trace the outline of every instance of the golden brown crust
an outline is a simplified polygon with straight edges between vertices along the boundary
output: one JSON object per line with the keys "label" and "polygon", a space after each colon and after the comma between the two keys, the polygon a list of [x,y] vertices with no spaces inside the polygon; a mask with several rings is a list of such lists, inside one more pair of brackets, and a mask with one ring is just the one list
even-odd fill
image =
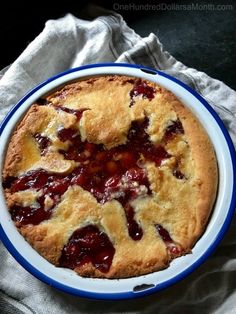
{"label": "golden brown crust", "polygon": [[195,162],[195,170],[194,168],[196,179],[194,183],[197,185],[198,189],[196,212],[196,225],[194,234],[195,236],[195,242],[204,229],[207,221],[211,212],[208,208],[212,208],[216,195],[217,188],[218,184],[218,173],[215,154],[212,145],[208,136],[203,128],[192,114],[188,114],[186,108],[184,108],[182,104],[178,102],[174,107],[174,108],[181,120],[185,130],[186,134],[188,134],[188,141],[191,148],[192,157]]}
{"label": "golden brown crust", "polygon": [[[149,118],[149,126],[147,131],[153,143],[164,145],[167,152],[173,156],[157,166],[151,162],[145,163],[152,192],[151,196],[135,199],[132,204],[135,211],[135,216],[145,233],[140,241],[134,241],[129,236],[124,211],[120,203],[114,200],[101,204],[88,192],[77,186],[70,187],[62,197],[51,218],[37,225],[28,225],[18,228],[29,243],[44,257],[53,264],[58,265],[63,247],[76,229],[90,223],[95,224],[108,235],[115,248],[115,253],[110,270],[104,274],[89,263],[75,269],[81,276],[116,278],[122,278],[141,275],[165,268],[173,258],[166,245],[157,232],[155,225],[160,224],[167,230],[177,246],[181,246],[181,255],[187,254],[204,231],[215,200],[218,179],[216,158],[210,141],[205,131],[196,118],[171,92],[151,82],[147,83],[156,90],[155,97],[151,100],[139,96],[135,97],[135,105],[130,106],[130,93],[136,78],[121,76],[103,76],[69,84],[47,97],[47,105],[41,106],[34,104],[27,113],[12,136],[6,155],[3,177],[18,176],[30,170],[42,168],[49,172],[61,174],[70,173],[78,163],[65,159],[59,149],[67,149],[69,144],[58,139],[57,131],[62,125],[67,128],[74,127],[80,134],[82,139],[95,144],[102,144],[108,149],[126,143],[128,131],[133,121]],[[15,204],[25,206],[34,201],[36,196],[25,191],[13,193],[6,189],[6,198],[9,208]],[[164,141],[165,132],[169,121],[181,120],[185,134],[178,134],[170,141]],[[37,133],[41,133],[50,138],[52,144],[46,156],[40,156],[40,151],[33,136]],[[55,109],[61,106],[73,109],[87,109],[78,123],[74,115]],[[185,174],[185,178],[181,181],[172,174],[176,167]]]}

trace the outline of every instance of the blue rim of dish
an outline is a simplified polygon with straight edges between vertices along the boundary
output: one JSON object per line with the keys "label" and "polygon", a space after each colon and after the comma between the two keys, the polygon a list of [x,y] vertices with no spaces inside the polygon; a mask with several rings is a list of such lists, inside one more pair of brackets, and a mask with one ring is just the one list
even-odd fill
{"label": "blue rim of dish", "polygon": [[218,233],[217,237],[204,254],[196,261],[181,273],[170,279],[164,282],[146,290],[138,292],[129,291],[127,292],[104,293],[90,292],[70,287],[50,278],[38,270],[23,257],[15,248],[11,242],[0,224],[0,238],[5,246],[14,258],[30,273],[43,282],[64,292],[81,297],[104,300],[114,300],[131,299],[149,295],[171,286],[182,280],[195,270],[212,254],[223,238],[230,225],[236,206],[236,153],[230,136],[221,119],[211,106],[194,90],[179,80],[163,72],[145,66],[122,63],[98,63],[77,67],[60,73],[46,80],[34,88],[29,92],[11,109],[2,122],[0,126],[0,136],[10,119],[21,105],[32,95],[41,88],[51,82],[61,77],[70,73],[92,68],[101,67],[123,67],[140,69],[152,74],[157,74],[166,78],[176,83],[185,89],[199,100],[203,106],[207,109],[214,118],[221,130],[227,143],[231,158],[233,173],[233,185],[231,202],[228,213],[222,226]]}

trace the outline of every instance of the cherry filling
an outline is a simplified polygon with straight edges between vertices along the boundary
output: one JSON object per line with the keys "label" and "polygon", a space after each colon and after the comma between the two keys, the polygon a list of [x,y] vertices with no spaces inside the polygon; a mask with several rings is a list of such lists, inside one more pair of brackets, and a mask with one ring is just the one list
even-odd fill
{"label": "cherry filling", "polygon": [[30,207],[23,207],[16,205],[14,205],[11,209],[11,216],[17,224],[18,225],[22,225],[31,224],[36,225],[45,220],[49,219],[51,216],[51,210],[44,210],[43,206],[39,206],[34,208]]}
{"label": "cherry filling", "polygon": [[[131,204],[137,197],[144,197],[151,194],[150,185],[144,165],[145,161],[152,161],[158,166],[166,159],[172,157],[162,146],[152,144],[146,131],[149,121],[147,117],[143,121],[136,121],[132,122],[127,138],[127,143],[108,150],[102,145],[93,144],[86,141],[82,142],[77,130],[70,128],[59,128],[57,135],[61,142],[70,141],[69,149],[59,151],[66,159],[78,162],[78,166],[69,174],[65,175],[51,174],[42,169],[30,171],[19,177],[9,177],[4,180],[3,187],[9,189],[13,193],[30,189],[38,191],[39,195],[32,206],[24,206],[14,205],[11,209],[12,219],[19,225],[31,224],[35,225],[50,218],[56,205],[60,202],[62,196],[70,186],[77,185],[88,191],[102,204],[113,199],[117,200],[124,208],[129,236],[136,241],[141,239],[144,231],[135,219],[135,211]],[[107,235],[95,226],[89,225],[75,231],[63,249],[59,264],[63,267],[74,268],[90,262],[101,272],[108,272],[111,265],[115,250]],[[167,246],[168,251],[172,257],[179,255],[182,248],[172,240],[167,230],[160,225],[156,225],[157,231]],[[130,94],[131,98],[140,94],[151,100],[154,96],[154,89],[139,81],[134,87]],[[178,120],[167,127],[164,139],[170,139],[177,134],[183,133],[182,123]],[[48,138],[36,133],[34,137],[41,152],[41,156],[45,154],[51,142]],[[85,109],[77,110],[61,107],[57,109],[76,115],[79,121]],[[176,168],[172,173],[179,179],[185,178],[183,174]]]}
{"label": "cherry filling", "polygon": [[176,244],[171,237],[169,233],[164,227],[159,224],[156,224],[155,226],[160,236],[165,243],[167,247],[169,254],[170,252],[171,257],[175,257],[180,255],[182,250],[180,246],[181,245]]}
{"label": "cherry filling", "polygon": [[133,98],[139,95],[142,95],[142,98],[147,98],[150,102],[154,97],[156,92],[155,88],[152,87],[147,85],[147,84],[140,79],[135,83],[135,84],[133,88],[130,92],[130,96],[131,100],[129,108],[133,106],[135,102]]}
{"label": "cherry filling", "polygon": [[11,209],[11,213],[12,219],[18,223],[18,225],[22,225],[31,224],[35,225],[41,222],[50,218],[52,213],[53,208],[57,205],[60,200],[61,195],[63,195],[70,185],[70,178],[57,175],[51,175],[45,171],[41,169],[37,170],[31,171],[24,175],[19,177],[12,181],[11,188],[12,193],[16,192],[23,191],[27,189],[33,189],[37,191],[42,191],[39,197],[35,200],[35,204],[30,207],[25,207],[14,205]]}
{"label": "cherry filling", "polygon": [[177,120],[171,122],[167,127],[165,132],[164,139],[165,140],[167,141],[171,139],[178,134],[184,134],[184,130],[181,122],[178,118]]}
{"label": "cherry filling", "polygon": [[49,175],[46,171],[42,170],[32,170],[34,171],[30,171],[27,173],[12,181],[11,188],[11,192],[13,193],[21,191],[28,189],[34,189],[39,190],[43,188],[48,182]]}
{"label": "cherry filling", "polygon": [[136,241],[141,239],[143,235],[143,231],[139,224],[135,221],[134,216],[134,211],[133,207],[129,204],[126,204],[125,209],[125,211],[127,222],[128,231],[131,238]]}
{"label": "cherry filling", "polygon": [[184,174],[179,170],[178,169],[174,169],[173,172],[173,174],[176,178],[181,180],[186,178]]}
{"label": "cherry filling", "polygon": [[4,189],[10,189],[13,183],[13,182],[18,178],[13,176],[9,176],[3,180],[2,185]]}
{"label": "cherry filling", "polygon": [[78,229],[73,233],[68,242],[64,247],[58,264],[62,267],[73,269],[77,267],[91,262],[95,268],[105,273],[109,271],[113,258],[115,251],[114,247],[106,234],[93,225],[88,225],[79,229]]}
{"label": "cherry filling", "polygon": [[[129,202],[138,197],[144,197],[151,193],[146,171],[142,166],[144,160],[153,161],[158,167],[163,160],[170,157],[163,147],[154,145],[149,139],[149,137],[145,130],[149,124],[147,118],[140,122],[137,121],[133,122],[127,136],[127,143],[111,149],[107,151],[104,146],[81,141],[80,135],[74,129],[58,129],[58,136],[62,142],[68,140],[71,142],[68,151],[60,151],[66,159],[78,161],[80,165],[71,173],[67,175],[52,175],[41,169],[31,171],[20,177],[6,181],[6,185],[10,186],[12,193],[29,189],[41,190],[42,196],[41,202],[38,198],[36,203],[39,203],[38,210],[44,210],[47,212],[46,219],[51,216],[52,210],[60,200],[61,195],[65,193],[69,186],[74,185],[78,185],[93,194],[96,199],[101,203],[114,199],[120,202],[124,208],[130,237],[134,240],[140,240],[144,232],[135,220],[134,210]],[[21,210],[18,207],[18,214],[16,208],[12,212],[12,216],[14,220],[20,222],[22,225],[30,223],[35,224],[40,222],[40,219],[44,220],[43,215],[39,215],[41,218],[30,220],[29,210],[25,208]],[[45,200],[50,199],[51,206],[46,205]],[[36,214],[37,209],[35,207],[31,210]]]}
{"label": "cherry filling", "polygon": [[62,127],[58,129],[57,135],[60,141],[64,142],[68,140],[73,140],[73,139],[76,135],[79,132],[76,130],[71,128],[67,128],[67,129]]}
{"label": "cherry filling", "polygon": [[35,139],[37,143],[39,150],[40,148],[40,153],[42,156],[46,154],[48,148],[51,144],[51,140],[49,138],[38,133],[37,132],[34,136]]}
{"label": "cherry filling", "polygon": [[84,111],[88,110],[87,108],[83,108],[76,110],[77,109],[72,109],[65,107],[59,106],[61,107],[54,107],[55,109],[60,111],[60,110],[65,112],[67,113],[74,114],[77,118],[78,122],[81,119]]}
{"label": "cherry filling", "polygon": [[75,137],[69,136],[67,138],[71,141],[71,145],[67,151],[60,151],[66,159],[74,160],[80,162],[81,166],[73,173],[72,184],[77,184],[92,193],[97,200],[102,203],[112,199],[116,199],[122,204],[125,209],[129,234],[133,240],[137,240],[141,239],[143,233],[140,227],[134,219],[134,211],[129,202],[140,196],[145,196],[151,193],[147,176],[146,170],[139,166],[141,159],[152,161],[159,166],[163,159],[171,157],[162,146],[156,146],[149,140],[149,136],[144,129],[148,126],[148,118],[141,122],[133,122],[129,131],[126,144],[107,150],[101,145],[97,145],[86,142],[82,142],[79,135]]}
{"label": "cherry filling", "polygon": [[155,226],[159,234],[164,242],[171,242],[169,243],[173,242],[172,238],[170,236],[168,231],[159,224],[155,225]]}

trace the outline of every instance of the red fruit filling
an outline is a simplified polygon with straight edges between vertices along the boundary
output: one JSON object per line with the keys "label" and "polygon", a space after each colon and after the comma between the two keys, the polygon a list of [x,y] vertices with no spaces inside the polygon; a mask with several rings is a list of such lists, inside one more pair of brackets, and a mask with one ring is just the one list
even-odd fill
{"label": "red fruit filling", "polygon": [[130,96],[131,100],[129,108],[133,106],[135,102],[133,98],[139,95],[142,95],[142,98],[147,98],[150,102],[154,97],[156,92],[155,88],[152,87],[147,85],[147,84],[140,79],[135,83],[135,84],[133,88],[130,92]]}
{"label": "red fruit filling", "polygon": [[159,224],[158,224],[156,225],[155,225],[158,232],[164,242],[171,242],[169,243],[173,242],[172,238],[170,236],[168,231]]}
{"label": "red fruit filling", "polygon": [[92,263],[94,267],[104,273],[108,272],[110,268],[113,258],[115,251],[114,247],[106,234],[93,225],[89,225],[74,231],[68,242],[64,247],[59,262],[60,266],[72,269],[81,266],[90,262]]}
{"label": "red fruit filling", "polygon": [[165,141],[167,141],[171,139],[178,134],[184,134],[184,130],[181,122],[178,118],[177,120],[171,122],[168,126],[165,131],[164,138]]}
{"label": "red fruit filling", "polygon": [[[11,184],[11,192],[16,192],[23,191],[29,189],[33,189],[37,191],[41,190],[40,196],[36,199],[36,201],[34,205],[30,207],[22,207],[15,204],[11,209],[11,213],[12,219],[18,223],[18,225],[22,225],[31,224],[35,225],[41,222],[50,218],[52,213],[53,208],[57,205],[60,200],[61,195],[63,195],[70,185],[70,178],[57,175],[52,175],[41,169],[30,171],[30,172],[15,179]],[[50,206],[45,203],[46,198],[50,198]]]}
{"label": "red fruit filling", "polygon": [[156,224],[155,226],[160,236],[165,243],[169,252],[172,258],[173,257],[178,256],[180,255],[182,250],[180,246],[181,245],[178,245],[174,242],[169,233],[164,227],[159,224]]}
{"label": "red fruit filling", "polygon": [[11,187],[11,192],[13,193],[21,191],[28,189],[34,189],[39,190],[41,189],[47,184],[49,175],[46,171],[42,170],[33,170],[35,171],[30,171],[16,179],[12,182]]}
{"label": "red fruit filling", "polygon": [[130,204],[127,204],[125,207],[125,211],[127,222],[127,224],[129,235],[132,239],[136,241],[141,239],[143,235],[143,231],[139,224],[135,221],[134,216],[134,210]]}
{"label": "red fruit filling", "polygon": [[179,170],[178,169],[174,169],[173,172],[173,174],[176,178],[182,180],[180,179],[185,179],[185,175]]}
{"label": "red fruit filling", "polygon": [[34,208],[30,207],[23,207],[16,205],[14,205],[11,209],[11,215],[15,222],[17,222],[17,225],[22,225],[31,224],[36,225],[45,220],[49,219],[51,216],[51,210],[44,210],[43,206],[38,206]]}
{"label": "red fruit filling", "polygon": [[77,118],[78,122],[82,117],[82,115],[84,111],[89,110],[85,108],[77,109],[79,110],[73,109],[72,109],[65,107],[59,106],[61,107],[53,107],[57,110],[60,110],[65,112],[67,113],[74,114]]}
{"label": "red fruit filling", "polygon": [[[153,144],[145,130],[148,126],[148,121],[147,117],[142,121],[136,121],[132,122],[127,138],[126,144],[107,150],[103,146],[81,141],[81,137],[75,129],[59,128],[58,137],[62,142],[71,141],[67,151],[60,150],[66,159],[79,162],[79,166],[68,175],[57,175],[51,174],[42,169],[30,171],[19,177],[8,177],[3,183],[4,188],[10,189],[12,193],[32,189],[40,192],[35,204],[30,207],[15,205],[11,208],[12,219],[19,225],[31,224],[35,225],[50,218],[54,208],[60,201],[61,197],[71,185],[77,185],[90,192],[101,203],[114,199],[121,203],[125,211],[129,236],[136,241],[141,239],[144,231],[135,219],[135,212],[130,202],[138,197],[144,197],[151,194],[150,186],[145,168],[141,168],[145,160],[154,162],[158,167],[163,160],[171,157],[162,146]],[[67,267],[72,269],[90,262],[99,270],[105,273],[109,271],[115,250],[107,235],[95,226],[91,225],[78,229],[73,233],[68,242],[64,247],[59,261],[60,267]],[[181,247],[175,244],[166,229],[157,223],[156,229],[167,246],[169,252],[172,257],[181,254]],[[136,84],[130,94],[131,99],[139,94],[150,100],[154,97],[155,90],[140,80]],[[164,138],[166,140],[184,132],[181,122],[177,120],[167,127]],[[50,139],[39,134],[35,134],[34,137],[43,156],[51,143]],[[75,115],[80,120],[85,109],[77,110],[61,107],[55,108]],[[175,168],[173,175],[180,179],[184,178],[183,174]]]}
{"label": "red fruit filling", "polygon": [[38,133],[34,135],[34,137],[37,143],[39,150],[40,148],[40,153],[42,156],[46,154],[47,150],[47,148],[51,145],[51,141],[48,137],[44,136],[42,136],[42,135]]}
{"label": "red fruit filling", "polygon": [[[32,207],[33,216],[29,215],[29,209],[18,207],[11,211],[13,219],[23,225],[31,223],[34,224],[39,223],[45,219],[49,219],[54,207],[57,205],[61,197],[71,185],[78,185],[91,193],[101,203],[114,199],[120,202],[124,208],[126,215],[128,231],[130,236],[133,240],[137,240],[141,239],[143,232],[140,226],[135,220],[135,212],[131,205],[131,201],[138,197],[144,197],[151,194],[149,183],[146,170],[140,166],[140,161],[146,160],[153,161],[158,166],[161,164],[162,160],[171,157],[162,146],[156,146],[149,140],[149,136],[145,130],[149,124],[147,118],[140,122],[137,121],[133,122],[129,131],[126,144],[107,150],[103,146],[81,141],[80,135],[74,129],[58,129],[58,136],[62,142],[68,140],[71,142],[67,151],[60,151],[66,159],[78,161],[79,163],[78,167],[69,174],[65,175],[56,175],[50,174],[41,169],[31,171],[17,178],[6,181],[5,185],[11,187],[12,193],[29,189],[41,190],[41,198],[35,202],[40,205]],[[37,207],[39,211],[45,211],[46,215],[40,213],[38,218],[34,220],[34,215],[36,215]],[[46,206],[45,199],[50,197],[51,201],[51,205],[50,209]]]}
{"label": "red fruit filling", "polygon": [[67,129],[62,127],[58,129],[57,135],[60,141],[64,142],[68,140],[72,141],[75,136],[76,138],[76,134],[79,132],[76,130],[71,128],[67,128]]}

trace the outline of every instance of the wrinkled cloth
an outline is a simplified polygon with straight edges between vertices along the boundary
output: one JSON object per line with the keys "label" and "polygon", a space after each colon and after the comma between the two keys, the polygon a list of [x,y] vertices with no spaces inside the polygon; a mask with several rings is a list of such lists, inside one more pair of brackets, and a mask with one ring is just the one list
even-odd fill
{"label": "wrinkled cloth", "polygon": [[[102,15],[91,21],[81,20],[70,14],[57,20],[49,20],[46,24],[44,29],[9,68],[4,69],[0,74],[0,118],[2,119],[13,105],[26,93],[42,81],[62,71],[85,64],[104,62],[122,62],[140,64],[161,70],[178,78],[193,88],[204,97],[220,116],[228,129],[236,146],[236,92],[220,81],[213,79],[204,73],[188,67],[178,61],[165,50],[157,37],[152,33],[147,38],[142,38],[129,28],[119,14],[111,13]],[[35,278],[19,265],[0,242],[0,312],[9,314],[26,313],[48,313],[53,314],[66,313],[164,313],[236,313],[236,231],[234,219],[227,234],[213,255],[201,266],[184,280],[165,290],[141,299],[122,301],[94,301],[68,295],[45,284]]]}

